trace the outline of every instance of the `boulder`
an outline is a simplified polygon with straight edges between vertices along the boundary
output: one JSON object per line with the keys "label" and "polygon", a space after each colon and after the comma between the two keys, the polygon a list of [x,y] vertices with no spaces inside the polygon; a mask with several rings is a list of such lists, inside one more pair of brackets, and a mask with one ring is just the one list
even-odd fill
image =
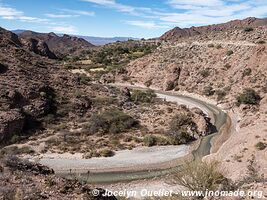
{"label": "boulder", "polygon": [[0,111],[0,142],[4,142],[6,139],[10,139],[13,136],[22,132],[24,126],[25,118],[21,113],[19,110],[15,109],[8,111]]}

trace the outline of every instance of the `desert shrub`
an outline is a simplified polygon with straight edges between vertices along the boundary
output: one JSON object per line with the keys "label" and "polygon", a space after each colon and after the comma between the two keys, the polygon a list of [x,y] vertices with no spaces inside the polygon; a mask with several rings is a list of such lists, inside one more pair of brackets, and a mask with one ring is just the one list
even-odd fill
{"label": "desert shrub", "polygon": [[224,68],[227,70],[231,68],[231,66],[228,62],[227,64],[225,64]]}
{"label": "desert shrub", "polygon": [[214,191],[218,190],[220,186],[226,186],[222,188],[224,188],[228,185],[228,181],[219,171],[218,167],[218,163],[216,162],[207,163],[199,161],[193,161],[195,162],[187,163],[182,166],[181,172],[177,173],[175,177],[175,181],[177,184],[182,186],[192,191],[202,191],[204,195],[206,190],[210,191]]}
{"label": "desert shrub", "polygon": [[91,78],[85,75],[81,75],[80,78],[80,83],[84,84],[88,84],[91,80]]}
{"label": "desert shrub", "polygon": [[111,157],[115,155],[115,154],[112,150],[108,149],[102,149],[104,150],[100,150],[99,153],[102,157]]}
{"label": "desert shrub", "polygon": [[0,157],[2,157],[6,155],[15,155],[28,154],[32,154],[36,152],[30,147],[28,146],[19,147],[15,146],[8,146],[6,147],[1,149],[0,152]]}
{"label": "desert shrub", "polygon": [[222,45],[221,44],[217,44],[216,47],[217,49],[221,49],[222,47]]}
{"label": "desert shrub", "polygon": [[145,82],[145,86],[148,87],[150,87],[152,84],[152,79],[149,79],[149,80]]}
{"label": "desert shrub", "polygon": [[179,132],[176,132],[171,134],[171,136],[169,136],[169,142],[171,145],[175,145],[186,144],[194,140],[194,137],[190,136],[192,135],[187,132],[183,131]]}
{"label": "desert shrub", "polygon": [[151,135],[146,135],[143,140],[145,146],[152,147],[150,146],[155,146],[157,141],[155,136]]}
{"label": "desert shrub", "polygon": [[208,45],[209,48],[213,48],[214,46],[214,44],[208,44]]}
{"label": "desert shrub", "polygon": [[202,77],[207,78],[210,74],[210,70],[209,69],[205,69],[200,72],[200,73]]}
{"label": "desert shrub", "polygon": [[170,123],[169,132],[170,143],[174,145],[183,144],[187,143],[194,140],[194,139],[189,132],[188,134],[189,129],[192,130],[196,130],[196,125],[193,121],[191,117],[186,115],[176,115],[172,120]]}
{"label": "desert shrub", "polygon": [[252,70],[250,69],[252,68],[248,68],[244,70],[243,73],[243,77],[251,75]]}
{"label": "desert shrub", "polygon": [[221,101],[226,95],[226,92],[223,90],[216,90],[217,100],[217,101]]}
{"label": "desert shrub", "polygon": [[245,32],[250,32],[254,30],[252,27],[247,27],[245,28],[244,29]]}
{"label": "desert shrub", "polygon": [[152,147],[150,146],[161,145],[166,145],[170,144],[169,140],[164,137],[157,136],[151,135],[146,135],[143,140],[145,146]]}
{"label": "desert shrub", "polygon": [[255,43],[260,44],[265,44],[267,42],[263,40],[260,40]]}
{"label": "desert shrub", "polygon": [[13,143],[11,144],[16,143],[20,141],[20,136],[16,135],[13,135],[10,140],[10,142]]}
{"label": "desert shrub", "polygon": [[258,142],[255,146],[258,150],[264,150],[267,146],[267,144],[262,142]]}
{"label": "desert shrub", "polygon": [[103,112],[99,114],[95,114],[89,119],[89,123],[84,128],[92,134],[96,133],[109,134],[107,133],[113,134],[120,133],[128,130],[138,125],[138,121],[134,119],[130,116],[117,109],[112,109]]}
{"label": "desert shrub", "polygon": [[228,50],[226,53],[227,56],[231,56],[234,52],[232,50]]}
{"label": "desert shrub", "polygon": [[261,99],[259,95],[257,94],[255,90],[248,88],[246,89],[245,89],[243,93],[239,95],[236,99],[237,99],[237,104],[238,106],[242,104],[257,105]]}
{"label": "desert shrub", "polygon": [[214,95],[215,92],[212,86],[208,85],[210,86],[205,86],[203,92],[204,95],[206,96],[210,96]]}
{"label": "desert shrub", "polygon": [[156,97],[156,95],[154,91],[152,90],[143,91],[139,90],[134,90],[131,95],[131,100],[136,103],[149,103],[153,102]]}

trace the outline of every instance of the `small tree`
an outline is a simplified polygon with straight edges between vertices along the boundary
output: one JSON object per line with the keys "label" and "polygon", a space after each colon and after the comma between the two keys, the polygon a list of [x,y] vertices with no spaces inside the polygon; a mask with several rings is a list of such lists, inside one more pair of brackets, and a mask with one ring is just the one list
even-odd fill
{"label": "small tree", "polygon": [[157,140],[155,136],[151,135],[146,135],[143,140],[145,146],[152,147],[150,146],[155,146],[157,142]]}
{"label": "small tree", "polygon": [[257,94],[255,90],[248,88],[244,90],[244,92],[237,97],[237,105],[240,106],[242,104],[257,105],[261,99],[261,97]]}
{"label": "small tree", "polygon": [[170,123],[169,136],[170,134],[170,143],[174,145],[185,144],[189,142],[194,140],[194,137],[188,132],[192,130],[196,132],[196,125],[190,116],[184,115],[176,115],[172,120]]}

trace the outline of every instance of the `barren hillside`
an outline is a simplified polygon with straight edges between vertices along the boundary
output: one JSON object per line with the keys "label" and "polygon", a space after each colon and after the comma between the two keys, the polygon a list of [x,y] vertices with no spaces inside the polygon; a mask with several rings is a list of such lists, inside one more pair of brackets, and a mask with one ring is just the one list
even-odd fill
{"label": "barren hillside", "polygon": [[[267,113],[267,98],[266,94],[267,90],[267,27],[258,27],[249,30],[245,29],[240,29],[224,31],[219,32],[215,31],[196,35],[191,37],[181,38],[174,42],[168,41],[163,44],[153,53],[130,63],[127,67],[127,73],[120,78],[129,82],[142,84],[154,88],[199,94],[207,98],[216,100],[219,105],[235,116],[237,125],[237,130],[222,147],[215,156],[214,158],[222,162],[227,172],[228,176],[234,179],[240,179],[246,172],[249,159],[255,154],[257,165],[262,166],[266,166],[267,155],[265,150],[267,135],[266,125]],[[260,172],[266,174],[266,169],[261,167]]]}

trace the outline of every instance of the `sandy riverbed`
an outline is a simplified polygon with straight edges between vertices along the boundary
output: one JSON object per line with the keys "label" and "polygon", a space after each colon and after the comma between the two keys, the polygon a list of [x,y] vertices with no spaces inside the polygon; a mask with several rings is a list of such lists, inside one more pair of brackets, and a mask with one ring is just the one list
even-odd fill
{"label": "sandy riverbed", "polygon": [[139,147],[132,150],[127,150],[117,151],[113,157],[90,158],[92,159],[82,159],[82,154],[71,154],[67,153],[63,154],[55,154],[51,153],[43,154],[40,158],[39,162],[54,169],[57,172],[69,171],[71,169],[76,171],[74,172],[86,172],[90,169],[90,172],[101,172],[120,171],[128,169],[136,169],[140,168],[145,169],[146,167],[150,167],[154,165],[159,165],[164,164],[185,156],[190,153],[189,146],[185,145],[178,146],[167,146],[143,147]]}

